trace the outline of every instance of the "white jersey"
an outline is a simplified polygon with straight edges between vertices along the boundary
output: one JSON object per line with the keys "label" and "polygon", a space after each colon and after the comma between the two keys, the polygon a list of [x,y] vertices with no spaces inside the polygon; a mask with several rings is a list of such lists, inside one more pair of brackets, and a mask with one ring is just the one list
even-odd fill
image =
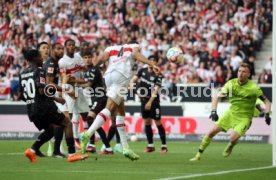
{"label": "white jersey", "polygon": [[107,69],[105,73],[105,76],[110,73],[114,71],[116,71],[120,73],[124,76],[128,78],[132,77],[133,74],[132,69],[134,64],[134,60],[132,52],[133,52],[133,49],[139,47],[139,45],[137,44],[126,44],[124,45],[117,45],[106,48],[105,52],[108,52],[109,54],[109,64]]}
{"label": "white jersey", "polygon": [[85,65],[81,57],[77,55],[74,55],[74,58],[72,58],[68,56],[65,54],[59,61],[60,72],[63,73],[70,74],[79,79],[83,78],[82,77],[82,69],[83,69]]}

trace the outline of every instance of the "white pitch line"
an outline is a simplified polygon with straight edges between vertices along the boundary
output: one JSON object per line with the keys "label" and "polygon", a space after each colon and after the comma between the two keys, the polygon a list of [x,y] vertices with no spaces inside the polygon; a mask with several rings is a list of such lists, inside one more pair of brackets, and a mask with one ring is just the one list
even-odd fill
{"label": "white pitch line", "polygon": [[258,170],[269,169],[276,168],[276,166],[267,166],[263,167],[253,168],[243,169],[239,169],[226,171],[222,171],[216,172],[206,173],[194,174],[181,176],[171,177],[159,179],[160,180],[169,180],[184,179],[198,177],[209,176],[213,175],[217,175],[233,173],[249,171],[254,171]]}

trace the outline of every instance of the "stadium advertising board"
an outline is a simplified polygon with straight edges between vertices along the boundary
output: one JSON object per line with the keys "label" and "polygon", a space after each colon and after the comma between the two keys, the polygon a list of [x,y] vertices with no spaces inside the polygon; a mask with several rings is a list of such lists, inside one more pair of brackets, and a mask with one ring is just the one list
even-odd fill
{"label": "stadium advertising board", "polygon": [[[169,140],[194,141],[199,141],[206,132],[213,126],[213,122],[208,118],[210,111],[210,103],[183,103],[170,105],[166,102],[161,108],[161,110],[163,115],[161,120],[163,124]],[[37,132],[36,128],[29,121],[27,116],[20,113],[16,115],[6,115],[0,114],[0,139],[32,139],[36,137],[35,132]],[[146,139],[144,132],[144,124],[140,112],[140,107],[139,103],[127,103],[126,110],[127,111],[125,121],[126,125],[126,129],[129,135],[133,135],[134,134],[138,136],[138,140],[142,140]],[[266,125],[263,118],[254,118],[251,127],[244,137],[240,138],[242,142],[271,143],[271,127]],[[229,141],[229,133],[221,133],[213,140],[218,141]],[[229,103],[220,103],[218,110],[219,116],[229,107]],[[159,138],[156,127],[154,124],[153,127],[154,137],[158,139]],[[103,126],[106,131],[107,131],[111,123],[109,119]],[[24,104],[18,107],[24,108]],[[23,111],[17,108],[19,113]],[[80,128],[82,131],[82,126]]]}

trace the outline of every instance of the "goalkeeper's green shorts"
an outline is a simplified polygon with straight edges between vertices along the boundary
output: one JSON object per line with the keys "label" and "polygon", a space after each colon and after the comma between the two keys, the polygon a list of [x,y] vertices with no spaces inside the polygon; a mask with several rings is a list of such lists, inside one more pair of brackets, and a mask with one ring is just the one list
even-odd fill
{"label": "goalkeeper's green shorts", "polygon": [[250,127],[251,125],[251,119],[253,118],[246,117],[242,117],[235,115],[229,110],[228,110],[221,116],[215,124],[219,126],[225,132],[227,132],[230,128],[234,128],[232,129],[241,136],[243,136]]}

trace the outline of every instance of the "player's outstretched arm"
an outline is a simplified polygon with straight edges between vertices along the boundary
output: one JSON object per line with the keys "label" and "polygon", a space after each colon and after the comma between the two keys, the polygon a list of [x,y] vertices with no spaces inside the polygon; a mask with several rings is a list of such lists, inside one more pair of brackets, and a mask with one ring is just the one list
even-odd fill
{"label": "player's outstretched arm", "polygon": [[99,54],[99,57],[98,55],[95,61],[95,66],[97,66],[101,64],[106,62],[107,60],[108,62],[109,57],[109,53],[105,51],[105,52]]}
{"label": "player's outstretched arm", "polygon": [[152,61],[149,60],[141,54],[139,48],[137,48],[137,47],[133,49],[133,55],[135,59],[145,64],[147,64],[152,67],[154,72],[157,74],[159,74],[160,70],[160,68],[158,66],[154,65]]}
{"label": "player's outstretched arm", "polygon": [[134,75],[129,84],[129,89],[133,89],[135,85],[139,78],[137,75]]}

